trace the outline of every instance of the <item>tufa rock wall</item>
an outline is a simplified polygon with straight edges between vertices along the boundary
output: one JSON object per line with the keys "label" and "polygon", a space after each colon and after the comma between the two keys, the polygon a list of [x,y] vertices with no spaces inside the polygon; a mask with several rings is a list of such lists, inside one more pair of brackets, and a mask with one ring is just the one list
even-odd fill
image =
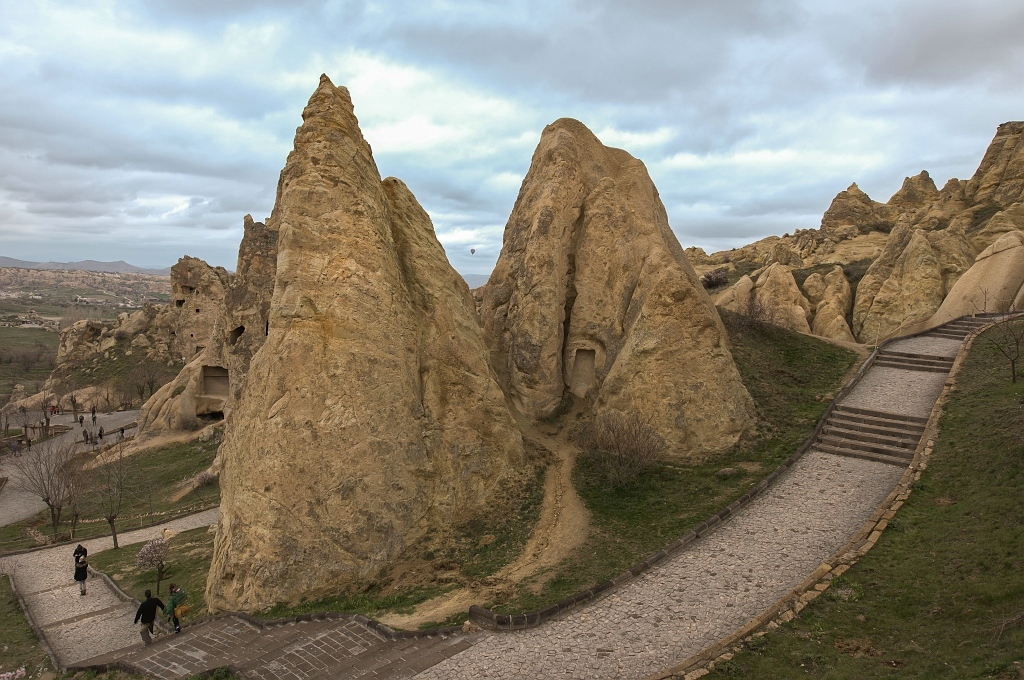
{"label": "tufa rock wall", "polygon": [[686,457],[727,448],[753,425],[753,405],[733,362],[722,323],[671,230],[661,200],[643,164],[624,151],[605,147],[581,122],[563,118],[545,128],[505,230],[502,250],[495,268],[482,292],[481,321],[491,352],[491,361],[516,407],[530,418],[541,419],[557,414],[570,395],[591,400],[597,410],[637,411],[653,417],[675,456]]}
{"label": "tufa rock wall", "polygon": [[484,510],[488,501],[505,485],[514,484],[523,458],[522,440],[487,364],[487,355],[466,284],[447,262],[429,219],[405,185],[395,179],[381,181],[369,147],[360,133],[348,92],[323,77],[303,113],[303,122],[280,178],[275,206],[266,228],[279,232],[274,291],[269,310],[269,334],[254,357],[234,408],[228,416],[220,453],[222,503],[206,597],[213,610],[252,609],[351,589],[374,578],[401,556],[404,549],[429,531],[440,533]]}

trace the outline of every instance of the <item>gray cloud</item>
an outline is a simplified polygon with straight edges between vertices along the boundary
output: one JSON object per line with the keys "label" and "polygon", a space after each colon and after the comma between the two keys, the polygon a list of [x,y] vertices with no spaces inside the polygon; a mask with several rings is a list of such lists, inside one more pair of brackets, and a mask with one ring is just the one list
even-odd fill
{"label": "gray cloud", "polygon": [[1024,44],[1018,39],[1024,8],[1009,0],[994,0],[983,7],[917,0],[860,3],[727,0],[715,3],[591,0],[444,3],[335,1],[323,2],[158,0],[62,5],[23,3],[6,8],[0,37],[0,240],[1,254],[30,259],[132,259],[141,264],[169,264],[186,252],[232,268],[245,212],[260,220],[270,213],[277,179],[306,100],[322,70],[352,89],[356,110],[382,173],[404,179],[430,214],[454,266],[467,273],[488,272],[500,250],[502,230],[543,125],[561,116],[578,117],[610,144],[624,147],[647,164],[682,242],[713,249],[737,246],[769,234],[816,227],[832,196],[854,181],[880,201],[898,189],[903,177],[928,168],[937,182],[971,175],[998,123],[1023,117]]}

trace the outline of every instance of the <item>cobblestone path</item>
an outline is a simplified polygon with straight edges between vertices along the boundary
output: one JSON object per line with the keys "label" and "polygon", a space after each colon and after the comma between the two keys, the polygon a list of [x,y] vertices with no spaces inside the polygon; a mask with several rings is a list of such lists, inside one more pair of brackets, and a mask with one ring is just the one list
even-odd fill
{"label": "cobblestone path", "polygon": [[[14,582],[32,617],[61,663],[66,666],[93,656],[141,643],[137,630],[132,624],[137,604],[121,601],[102,579],[90,577],[87,581],[87,595],[80,596],[73,575],[72,545],[64,545],[11,557],[5,571],[13,575]],[[217,523],[219,510],[213,509],[160,525],[118,534],[119,545],[123,546],[146,541],[159,536],[164,528],[183,531]],[[112,548],[110,536],[82,541],[91,555]]]}
{"label": "cobblestone path", "polygon": [[[4,526],[33,516],[46,509],[46,505],[36,496],[20,489],[16,483],[17,473],[13,468],[8,454],[0,464],[0,477],[10,476],[12,481],[0,489],[0,526]],[[101,426],[112,436],[116,436],[119,428],[135,422],[140,410],[132,410],[109,413],[97,413],[97,426],[92,426],[90,417],[87,413],[85,419],[91,429],[98,431]],[[72,426],[71,430],[61,436],[62,440],[71,442],[82,442],[82,431],[71,413],[52,416],[50,424]],[[79,451],[94,448],[83,443],[79,443],[77,447]]]}
{"label": "cobblestone path", "polygon": [[[768,490],[715,530],[603,598],[535,628],[511,632],[485,632],[394,641],[382,637],[358,616],[307,621],[262,629],[234,616],[190,626],[179,636],[166,636],[148,648],[106,655],[93,660],[98,663],[119,658],[157,677],[172,678],[231,663],[248,678],[415,678],[445,680],[456,678],[641,678],[671,667],[723,638],[782,598],[847,541],[896,485],[906,466],[862,458],[854,449],[840,456],[813,448]],[[941,370],[961,347],[960,338],[922,336],[890,344],[886,349],[893,357],[886,365],[872,366],[841,404],[855,420],[866,412],[868,419],[918,421],[927,418],[947,376]],[[867,434],[887,446],[886,435]]]}

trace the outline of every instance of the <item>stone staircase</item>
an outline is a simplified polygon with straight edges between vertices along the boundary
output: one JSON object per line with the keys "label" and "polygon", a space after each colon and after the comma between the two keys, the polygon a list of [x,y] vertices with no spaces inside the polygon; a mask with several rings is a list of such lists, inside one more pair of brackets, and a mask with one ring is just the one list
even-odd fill
{"label": "stone staircase", "polygon": [[835,408],[824,425],[814,447],[821,452],[904,466],[912,460],[915,451],[928,419],[880,412],[859,408],[840,406]]}
{"label": "stone staircase", "polygon": [[947,373],[951,370],[955,357],[911,353],[881,349],[875,359],[874,366],[894,368],[909,370]]}
{"label": "stone staircase", "polygon": [[999,314],[985,314],[972,317],[961,317],[929,331],[927,335],[931,337],[939,337],[953,339],[960,341],[964,340],[970,333],[987,324],[992,322],[996,317],[1003,316]]}
{"label": "stone staircase", "polygon": [[226,667],[250,680],[344,680],[367,677],[408,678],[471,646],[478,636],[459,634],[433,635],[392,640],[381,634],[363,617],[342,615],[338,617],[302,620],[262,627],[235,616],[222,617],[187,626],[180,635],[163,635],[147,648],[140,646],[92,658],[71,666],[72,670],[110,670],[118,668],[166,680],[204,673],[216,668]]}

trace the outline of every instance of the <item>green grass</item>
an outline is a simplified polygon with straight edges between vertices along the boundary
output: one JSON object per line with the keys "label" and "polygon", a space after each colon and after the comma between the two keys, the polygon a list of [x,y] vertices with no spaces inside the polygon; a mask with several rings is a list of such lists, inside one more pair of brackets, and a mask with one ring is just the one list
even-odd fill
{"label": "green grass", "polygon": [[[178,484],[209,467],[215,457],[218,442],[211,440],[207,442],[178,443],[139,453],[131,457],[133,487],[130,499],[116,524],[119,533],[162,520],[151,513],[169,513],[164,519],[202,507],[211,507],[219,504],[219,489],[216,485],[193,490],[177,501],[171,499],[182,487]],[[26,528],[31,527],[49,537],[53,537],[48,510],[35,516],[0,528],[0,553],[33,547],[38,544],[26,534]],[[95,498],[87,493],[82,510],[82,519],[91,521],[78,523],[75,540],[109,534],[109,526],[102,516]],[[65,518],[61,526],[62,538],[67,540],[70,527]]]}
{"label": "green grass", "polygon": [[192,608],[188,618],[200,617],[206,610],[204,592],[213,549],[213,534],[205,527],[183,532],[169,539],[169,549],[166,572],[157,592],[156,569],[145,570],[136,566],[135,559],[144,542],[117,549],[90,554],[89,560],[92,567],[109,575],[122,590],[140,600],[144,600],[144,590],[149,589],[166,603],[168,596],[168,585],[173,582],[185,591],[188,596],[187,602]]}
{"label": "green grass", "polygon": [[709,677],[824,678],[1014,678],[1024,677],[1024,522],[1024,383],[1010,384],[1006,362],[984,339],[975,342],[940,422],[940,430],[930,463],[911,495],[873,549],[802,612],[799,618],[764,636],[757,652],[745,651]]}
{"label": "green grass", "polygon": [[29,625],[22,611],[17,598],[12,590],[7,576],[0,574],[0,674],[25,668],[27,677],[31,678],[41,671],[52,669],[52,664]]}
{"label": "green grass", "polygon": [[[758,408],[759,435],[723,454],[698,464],[656,463],[640,474],[633,487],[612,489],[585,457],[579,460],[574,476],[575,487],[593,516],[588,540],[558,567],[553,577],[543,585],[525,582],[510,602],[492,603],[499,612],[522,612],[544,607],[578,591],[612,578],[652,554],[742,495],[797,450],[810,433],[841,384],[842,377],[854,363],[857,355],[837,346],[771,326],[746,326],[738,316],[723,312],[738,369]],[[736,473],[721,479],[716,473],[728,466]]]}
{"label": "green grass", "polygon": [[[0,405],[6,403],[16,383],[24,384],[28,394],[34,393],[50,375],[59,342],[59,334],[41,329],[11,327],[1,326],[0,331]],[[41,359],[27,368],[15,356],[23,351],[34,351],[38,346]]]}

